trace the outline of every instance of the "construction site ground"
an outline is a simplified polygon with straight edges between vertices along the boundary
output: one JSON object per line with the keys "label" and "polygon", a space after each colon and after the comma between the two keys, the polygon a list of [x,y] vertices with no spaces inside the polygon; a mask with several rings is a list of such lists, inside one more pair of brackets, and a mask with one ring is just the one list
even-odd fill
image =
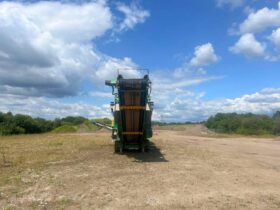
{"label": "construction site ground", "polygon": [[201,125],[190,125],[192,126],[164,127],[156,127],[154,133],[150,151],[146,153],[128,152],[121,155],[113,153],[113,144],[110,137],[110,132],[100,131],[89,133],[29,135],[0,137],[0,209],[115,209],[242,209],[280,209],[280,138],[273,137],[269,138],[216,135]]}

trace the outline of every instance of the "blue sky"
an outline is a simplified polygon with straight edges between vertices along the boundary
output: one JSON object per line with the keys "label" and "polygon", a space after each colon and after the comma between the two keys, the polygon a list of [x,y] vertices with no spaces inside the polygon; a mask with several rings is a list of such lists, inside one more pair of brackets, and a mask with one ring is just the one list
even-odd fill
{"label": "blue sky", "polygon": [[[110,89],[104,86],[104,79],[114,79],[117,68],[148,68],[153,82],[153,98],[155,102],[154,120],[169,121],[201,121],[218,112],[235,112],[244,113],[248,112],[270,114],[280,109],[279,69],[280,65],[280,4],[278,0],[263,1],[259,0],[193,0],[185,1],[177,0],[167,3],[160,0],[146,1],[108,1],[104,0],[88,1],[0,1],[0,111],[22,113],[49,118],[62,117],[68,115],[80,115],[91,118],[111,116],[107,106],[113,98],[110,94]],[[125,72],[126,77],[133,77],[138,75]]]}

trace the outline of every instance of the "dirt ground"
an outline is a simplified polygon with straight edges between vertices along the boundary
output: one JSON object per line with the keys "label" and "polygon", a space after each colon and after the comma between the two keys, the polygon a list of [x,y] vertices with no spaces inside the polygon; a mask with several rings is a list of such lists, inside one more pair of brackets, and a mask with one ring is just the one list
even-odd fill
{"label": "dirt ground", "polygon": [[[110,140],[110,133],[105,132],[85,134],[67,134],[67,139],[70,135],[73,141],[83,141],[83,136],[89,139],[93,139],[97,136],[106,139],[108,143],[98,147],[93,147],[67,159],[46,162],[44,167],[36,170],[31,166],[13,174],[20,173],[19,184],[13,182],[0,185],[0,206],[4,209],[133,209],[249,209],[280,209],[280,143],[279,139],[239,137],[216,138],[207,136],[204,129],[200,132],[197,126],[195,132],[188,130],[155,130],[152,147],[149,153],[139,153],[131,152],[121,155],[113,153],[113,146]],[[0,173],[5,173],[7,169],[2,166]],[[58,135],[47,138],[57,138]]]}

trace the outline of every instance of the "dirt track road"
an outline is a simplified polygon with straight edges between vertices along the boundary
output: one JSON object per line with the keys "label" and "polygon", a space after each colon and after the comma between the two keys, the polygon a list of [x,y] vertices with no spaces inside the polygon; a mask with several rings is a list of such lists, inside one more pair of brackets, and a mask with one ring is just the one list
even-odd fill
{"label": "dirt track road", "polygon": [[[187,132],[162,130],[155,132],[154,145],[149,153],[129,153],[122,155],[114,154],[112,145],[108,145],[96,150],[85,153],[83,157],[75,161],[64,161],[55,163],[44,170],[36,177],[36,181],[20,192],[4,201],[0,199],[0,204],[12,203],[15,209],[140,209],[248,209],[280,209],[280,141],[268,139],[250,138],[212,138],[197,136],[188,136]],[[98,134],[108,136],[108,133]],[[88,136],[97,134],[84,134]]]}

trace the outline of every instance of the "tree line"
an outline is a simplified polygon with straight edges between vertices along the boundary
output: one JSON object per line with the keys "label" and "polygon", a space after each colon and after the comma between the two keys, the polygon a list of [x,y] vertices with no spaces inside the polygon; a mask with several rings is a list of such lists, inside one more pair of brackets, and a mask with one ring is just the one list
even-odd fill
{"label": "tree line", "polygon": [[[254,114],[250,113],[246,114],[228,113],[219,113],[214,116],[212,116],[204,123],[208,128],[221,133],[237,134],[250,135],[280,135],[280,111],[278,111],[271,116]],[[53,120],[48,120],[41,118],[34,118],[28,115],[18,114],[13,115],[11,112],[5,113],[0,112],[0,135],[24,134],[28,134],[41,133],[49,132],[59,127],[67,125],[80,125],[84,123],[91,123],[94,121],[99,122],[110,125],[111,124],[111,120],[107,118],[102,118],[90,120],[84,117],[78,116],[70,116],[63,118],[57,118]],[[170,125],[191,124],[191,122],[179,123],[175,123],[153,122],[153,125]]]}
{"label": "tree line", "polygon": [[237,134],[250,135],[280,135],[280,111],[277,111],[271,116],[254,114],[250,113],[245,114],[229,113],[219,113],[214,116],[212,116],[204,123],[208,128],[221,133]]}
{"label": "tree line", "polygon": [[188,121],[184,122],[166,122],[156,121],[152,121],[152,125],[161,126],[176,125],[192,125],[199,124],[202,122],[192,122]]}
{"label": "tree line", "polygon": [[[0,135],[26,134],[30,134],[41,133],[49,132],[59,127],[66,125],[79,125],[87,122],[88,123],[92,121],[84,117],[78,116],[70,116],[63,118],[57,118],[53,120],[48,120],[41,118],[34,118],[28,115],[18,114],[13,115],[11,112],[5,113],[0,112]],[[103,119],[107,124],[109,120],[110,119],[105,118]],[[97,120],[102,121],[102,119]]]}

